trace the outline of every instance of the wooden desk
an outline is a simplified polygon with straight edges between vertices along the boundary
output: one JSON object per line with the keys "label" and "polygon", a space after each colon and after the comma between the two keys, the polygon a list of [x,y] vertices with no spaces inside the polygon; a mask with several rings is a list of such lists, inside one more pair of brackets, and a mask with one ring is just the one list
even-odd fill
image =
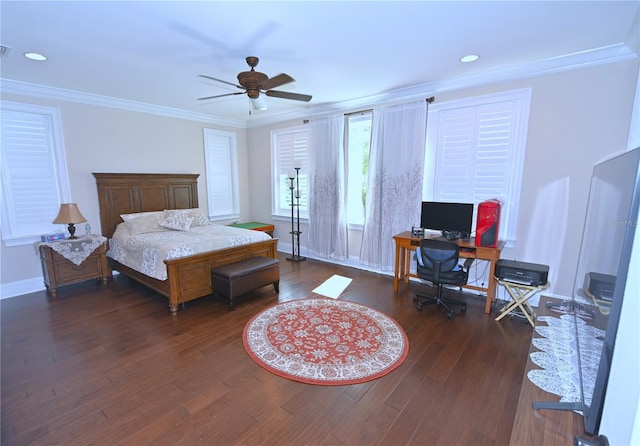
{"label": "wooden desk", "polygon": [[[486,292],[485,313],[490,314],[492,303],[495,299],[496,287],[496,280],[494,276],[495,266],[500,257],[501,252],[504,247],[504,241],[499,241],[498,247],[484,247],[475,245],[475,241],[473,238],[469,241],[456,240],[461,249],[460,252],[460,258],[471,258],[481,260],[485,260],[490,262],[488,273],[488,284],[486,288],[473,285],[464,285],[465,288]],[[413,238],[409,230],[393,236],[395,242],[396,250],[395,255],[394,278],[394,292],[398,292],[398,284],[402,278],[407,284],[410,277],[419,277],[410,272],[411,258],[412,251],[415,251],[420,244],[421,238]]]}

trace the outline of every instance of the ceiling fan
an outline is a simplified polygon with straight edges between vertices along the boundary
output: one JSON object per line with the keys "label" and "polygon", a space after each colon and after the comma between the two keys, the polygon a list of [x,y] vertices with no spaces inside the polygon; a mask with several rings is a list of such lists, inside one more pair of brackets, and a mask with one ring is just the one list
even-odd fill
{"label": "ceiling fan", "polygon": [[294,81],[292,77],[284,73],[270,78],[265,74],[254,70],[259,61],[259,58],[251,56],[246,58],[247,64],[251,67],[251,71],[245,71],[238,74],[237,78],[240,85],[229,82],[206,75],[199,75],[201,77],[230,85],[245,91],[198,98],[198,100],[208,100],[227,96],[245,94],[254,101],[259,99],[261,92],[267,96],[287,99],[308,102],[312,99],[312,95],[301,94],[276,90],[272,89]]}

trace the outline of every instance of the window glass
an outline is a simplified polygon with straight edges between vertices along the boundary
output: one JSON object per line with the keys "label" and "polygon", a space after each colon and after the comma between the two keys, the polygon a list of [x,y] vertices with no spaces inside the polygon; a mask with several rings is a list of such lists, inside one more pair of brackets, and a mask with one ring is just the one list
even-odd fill
{"label": "window glass", "polygon": [[347,116],[347,220],[350,225],[363,225],[366,199],[371,133],[372,112],[363,113],[361,114]]}

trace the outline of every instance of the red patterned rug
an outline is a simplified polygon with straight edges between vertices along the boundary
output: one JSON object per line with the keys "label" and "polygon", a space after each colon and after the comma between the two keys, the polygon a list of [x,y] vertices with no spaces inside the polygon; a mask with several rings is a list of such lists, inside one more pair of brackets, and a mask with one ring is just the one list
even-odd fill
{"label": "red patterned rug", "polygon": [[305,383],[323,385],[340,385],[360,383],[384,376],[399,366],[407,356],[409,348],[407,336],[396,321],[377,310],[352,302],[328,299],[303,299],[279,304],[262,311],[251,319],[244,328],[243,339],[246,351],[253,360],[266,369],[280,376]]}

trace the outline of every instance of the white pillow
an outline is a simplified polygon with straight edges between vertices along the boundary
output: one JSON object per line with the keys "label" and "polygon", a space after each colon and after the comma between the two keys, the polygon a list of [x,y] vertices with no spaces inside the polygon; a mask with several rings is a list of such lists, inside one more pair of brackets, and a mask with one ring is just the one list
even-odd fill
{"label": "white pillow", "polygon": [[139,216],[135,218],[131,218],[123,223],[131,235],[135,235],[143,233],[155,232],[164,231],[165,229],[160,225],[158,215],[149,214],[147,215]]}
{"label": "white pillow", "polygon": [[157,217],[162,217],[163,215],[163,211],[152,211],[150,212],[145,212],[126,214],[122,214],[119,216],[123,219],[122,220],[126,222],[137,218],[146,216],[151,215],[153,215]]}
{"label": "white pillow", "polygon": [[179,213],[183,213],[194,218],[192,226],[203,226],[213,224],[209,220],[207,216],[205,216],[202,210],[198,208],[194,208],[190,209],[183,209],[165,210],[165,214],[167,212]]}
{"label": "white pillow", "polygon": [[159,221],[160,226],[170,229],[184,231],[189,231],[189,230],[194,219],[195,218],[188,213],[170,210],[165,210],[163,216]]}

